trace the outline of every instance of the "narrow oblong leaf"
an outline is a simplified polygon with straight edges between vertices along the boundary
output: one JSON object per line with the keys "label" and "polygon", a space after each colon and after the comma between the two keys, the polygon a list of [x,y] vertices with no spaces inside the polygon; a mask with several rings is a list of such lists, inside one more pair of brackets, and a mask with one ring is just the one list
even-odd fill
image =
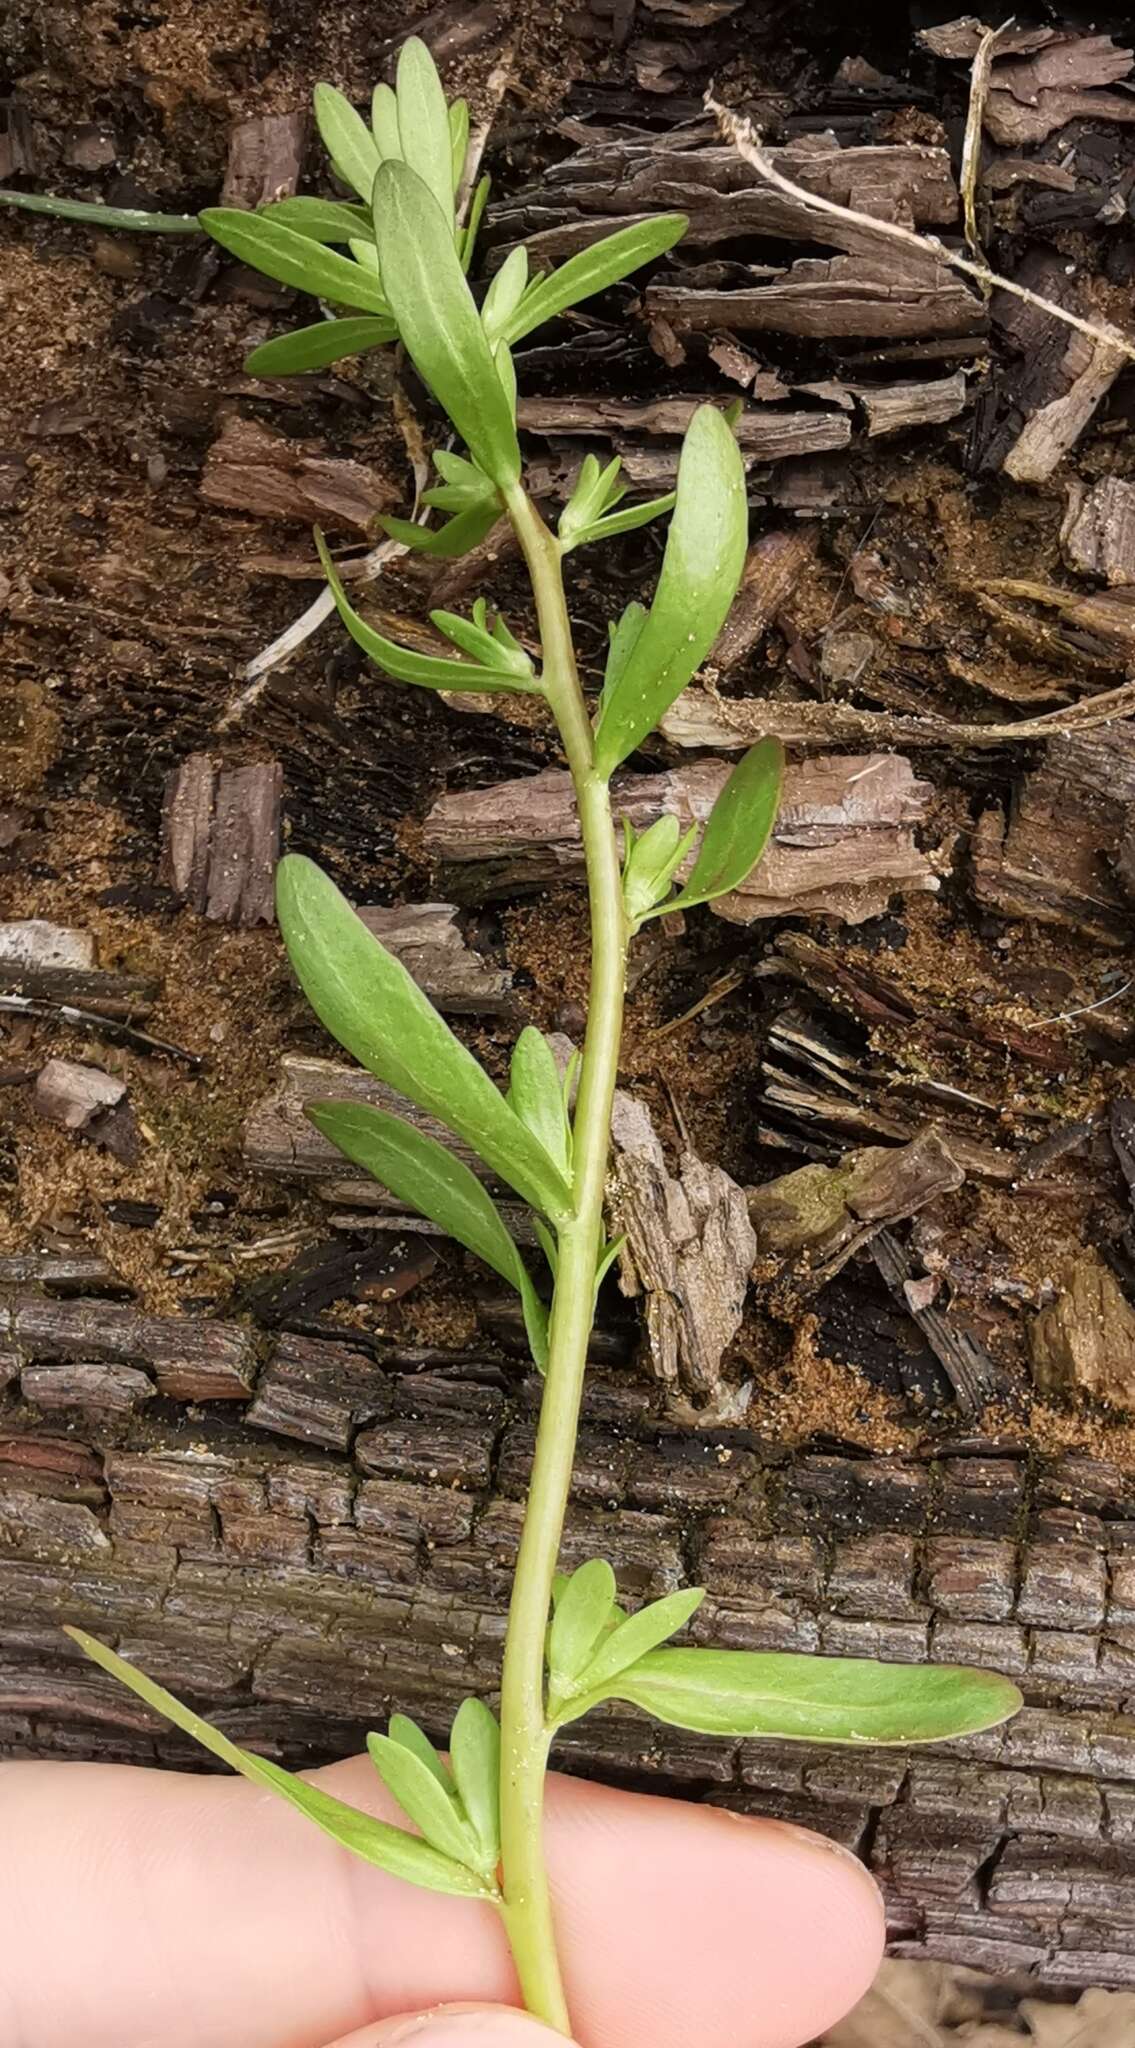
{"label": "narrow oblong leaf", "polygon": [[401,1829],[365,1815],[273,1763],[241,1748],[137,1669],[81,1630],[68,1627],[65,1632],[92,1661],[186,1734],[246,1778],[275,1792],[337,1843],[369,1863],[397,1877],[429,1889],[458,1896],[483,1897],[494,1895],[484,1877]]}
{"label": "narrow oblong leaf", "polygon": [[683,909],[712,900],[739,887],[760,860],[772,831],[780,802],[784,769],[784,748],[778,739],[766,738],[749,749],[731,773],[717,797],[706,823],[694,867],[679,894],[664,909]]}
{"label": "narrow oblong leaf", "polygon": [[374,87],[372,97],[372,132],[380,160],[401,160],[401,151],[397,98],[393,89],[383,81]]}
{"label": "narrow oblong leaf", "polygon": [[547,1315],[522,1258],[490,1195],[470,1168],[443,1145],[402,1118],[369,1105],[344,1102],[311,1103],[306,1112],[317,1128],[348,1157],[406,1204],[435,1223],[491,1267],[520,1294],[534,1360],[543,1371],[547,1349]]}
{"label": "narrow oblong leaf", "polygon": [[458,233],[457,242],[460,262],[463,273],[469,271],[482,219],[491,187],[491,181],[487,174],[479,179],[469,203],[465,228]]}
{"label": "narrow oblong leaf", "polygon": [[412,35],[400,49],[396,75],[396,95],[402,159],[427,185],[447,220],[452,238],[454,213],[453,146],[446,99],[434,61],[424,41]]}
{"label": "narrow oblong leaf", "polygon": [[711,650],[736,594],[745,560],[748,522],[744,470],[734,437],[718,409],[704,404],[695,411],[684,439],[679,464],[676,498],[657,589],[650,611],[615,686],[605,695],[596,732],[596,766],[608,776],[649,734]]}
{"label": "narrow oblong leaf", "polygon": [[175,215],[141,209],[124,208],[54,197],[48,194],[20,192],[3,187],[0,191],[0,204],[30,212],[96,226],[142,232],[177,234],[195,234],[203,231],[199,215]]}
{"label": "narrow oblong leaf", "polygon": [[200,214],[201,223],[212,238],[240,260],[276,280],[335,303],[348,305],[389,318],[391,310],[386,296],[374,277],[353,261],[313,239],[260,215],[233,208],[208,208]]}
{"label": "narrow oblong leaf", "polygon": [[584,1671],[611,1616],[616,1600],[617,1589],[614,1571],[605,1559],[591,1559],[571,1574],[557,1601],[548,1636],[548,1662],[552,1691],[558,1695],[567,1692]]}
{"label": "narrow oblong leaf", "polygon": [[531,680],[533,673],[532,660],[506,630],[503,636],[476,621],[471,622],[443,608],[436,608],[429,613],[431,623],[470,659],[478,662],[487,669],[516,675],[520,680]]}
{"label": "narrow oblong leaf", "polygon": [[528,259],[526,247],[521,243],[512,251],[493,279],[482,303],[481,319],[486,333],[493,342],[502,335],[507,322],[519,303],[528,282]]}
{"label": "narrow oblong leaf", "polygon": [[658,902],[660,897],[670,886],[670,880],[681,857],[682,833],[679,819],[674,813],[665,813],[650,825],[639,838],[628,845],[624,860],[623,881],[624,901],[628,918],[633,925],[639,923]]}
{"label": "narrow oblong leaf", "polygon": [[304,856],[288,855],[278,864],[276,890],[278,920],[292,965],[312,1007],[332,1036],[372,1072],[459,1135],[497,1175],[553,1221],[562,1221],[570,1210],[571,1194],[561,1174],[468,1049],[458,1040],[400,962],[370,932],[329,877]]}
{"label": "narrow oblong leaf", "polygon": [[380,159],[371,130],[343,94],[330,84],[318,83],[314,89],[313,104],[316,123],[323,143],[337,172],[369,205]]}
{"label": "narrow oblong leaf", "polygon": [[500,1728],[490,1708],[477,1698],[464,1699],[454,1719],[450,1739],[451,1766],[457,1791],[481,1849],[480,1869],[489,1876],[495,1873],[500,1857]]}
{"label": "narrow oblong leaf", "polygon": [[520,451],[511,409],[457,254],[450,222],[427,186],[407,165],[388,161],[381,166],[375,185],[374,221],[383,285],[404,344],[418,372],[448,414],[483,471],[502,489],[515,483],[520,473]]}
{"label": "narrow oblong leaf", "polygon": [[686,231],[689,217],[677,213],[657,215],[606,237],[568,259],[554,271],[534,282],[505,326],[505,337],[512,344],[535,328],[592,295],[602,291],[673,247]]}
{"label": "narrow oblong leaf", "polygon": [[300,374],[325,367],[348,356],[358,355],[396,339],[397,331],[394,321],[371,317],[325,320],[262,344],[245,358],[245,368],[250,374],[267,377]]}
{"label": "narrow oblong leaf", "polygon": [[349,202],[326,200],[315,197],[299,196],[269,203],[259,210],[261,217],[322,243],[346,243],[354,236],[371,232],[370,209]]}
{"label": "narrow oblong leaf", "polygon": [[609,699],[618,685],[636,644],[646,624],[648,614],[646,608],[636,600],[632,600],[625,608],[618,622],[609,628],[610,638],[599,710],[600,719]]}
{"label": "narrow oblong leaf", "polygon": [[[471,508],[446,521],[441,527],[425,527],[408,520],[389,515],[378,515],[378,524],[386,534],[411,550],[446,559],[457,558],[467,553],[485,539],[501,516],[499,505],[495,504]],[[497,687],[507,687],[502,680]]]}
{"label": "narrow oblong leaf", "polygon": [[410,1717],[400,1714],[394,1714],[388,1724],[388,1734],[391,1739],[412,1752],[437,1780],[448,1796],[451,1790],[451,1781],[439,1754],[422,1729]]}
{"label": "narrow oblong leaf", "polygon": [[468,103],[464,98],[459,98],[450,103],[448,110],[448,122],[452,154],[451,165],[452,187],[455,198],[461,186],[468,149],[470,130],[470,113]]}
{"label": "narrow oblong leaf", "polygon": [[520,1034],[512,1052],[507,1099],[522,1121],[535,1136],[566,1178],[570,1175],[571,1132],[564,1104],[562,1080],[551,1046],[538,1027],[527,1025]]}
{"label": "narrow oblong leaf", "polygon": [[687,1588],[672,1593],[648,1605],[624,1621],[608,1635],[595,1655],[574,1682],[572,1690],[593,1694],[607,1688],[636,1664],[641,1657],[654,1650],[685,1625],[705,1597],[704,1588]]}
{"label": "narrow oblong leaf", "polygon": [[319,556],[340,616],[352,638],[384,672],[401,681],[422,687],[460,691],[501,691],[534,689],[534,678],[505,665],[490,669],[482,664],[440,656],[428,656],[401,647],[369,625],[351,605],[331,559],[320,530],[314,530]]}
{"label": "narrow oblong leaf", "polygon": [[1021,1693],[1008,1679],[991,1673],[944,1665],[911,1666],[822,1656],[678,1648],[654,1651],[620,1676],[613,1692],[666,1723],[709,1734],[759,1736],[837,1744],[900,1744],[950,1740],[995,1726],[1015,1715],[1021,1704]]}
{"label": "narrow oblong leaf", "polygon": [[367,1750],[384,1784],[427,1841],[438,1853],[471,1870],[478,1870],[481,1860],[478,1844],[471,1828],[460,1815],[449,1791],[441,1785],[420,1757],[397,1741],[373,1732],[367,1735]]}
{"label": "narrow oblong leaf", "polygon": [[674,508],[676,494],[671,493],[661,497],[606,514],[588,525],[572,537],[572,547],[605,539],[640,528]]}

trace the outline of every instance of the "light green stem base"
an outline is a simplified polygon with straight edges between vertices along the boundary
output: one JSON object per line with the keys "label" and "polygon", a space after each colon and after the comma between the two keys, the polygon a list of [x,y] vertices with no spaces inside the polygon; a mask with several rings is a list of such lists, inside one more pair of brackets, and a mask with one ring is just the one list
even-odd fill
{"label": "light green stem base", "polygon": [[594,1312],[596,1263],[602,1239],[604,1190],[623,1011],[628,933],[623,904],[620,865],[606,781],[595,771],[591,727],[578,679],[557,543],[519,487],[508,508],[531,574],[542,638],[546,689],[565,747],[579,810],[591,912],[592,968],[588,1016],[574,1120],[573,1215],[560,1234],[558,1271],[551,1312],[547,1371],[527,1507],[516,1568],[504,1657],[501,1706],[502,1750],[501,1808],[504,1916],[526,2006],[534,2015],[566,2035],[570,2024],[558,1958],[543,1847],[544,1785],[549,1745],[544,1698],[545,1637],[570,1486],[582,1390]]}

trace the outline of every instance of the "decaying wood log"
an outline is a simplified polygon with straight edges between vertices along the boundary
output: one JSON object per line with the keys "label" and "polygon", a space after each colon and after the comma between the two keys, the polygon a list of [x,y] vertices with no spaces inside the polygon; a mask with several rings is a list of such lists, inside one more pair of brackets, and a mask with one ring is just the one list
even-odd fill
{"label": "decaying wood log", "polygon": [[[1088,1457],[1032,1458],[1006,1440],[997,1455],[950,1452],[904,1458],[787,1452],[751,1431],[692,1430],[661,1419],[661,1389],[596,1371],[590,1379],[564,1554],[611,1556],[624,1594],[639,1601],[683,1583],[690,1558],[709,1591],[694,1634],[715,1644],[991,1664],[1018,1677],[1028,1705],[1009,1727],[929,1752],[871,1754],[767,1742],[722,1743],[649,1725],[629,1708],[587,1717],[562,1745],[570,1767],[817,1827],[865,1855],[885,1887],[892,1938],[901,1953],[950,1957],[1048,1984],[1135,1984],[1135,1495],[1129,1475]],[[265,1339],[257,1394],[243,1422],[196,1417],[83,1412],[36,1411],[37,1369],[62,1343],[42,1304],[6,1323],[30,1389],[29,1404],[5,1408],[0,1446],[0,1747],[4,1754],[117,1757],[202,1768],[202,1756],[86,1664],[59,1631],[66,1620],[100,1633],[248,1745],[299,1766],[348,1752],[395,1707],[412,1712],[439,1738],[467,1692],[493,1697],[531,1447],[536,1386],[506,1378],[487,1360],[453,1356],[446,1369],[383,1367],[366,1346]],[[129,1362],[155,1380],[226,1326],[162,1319],[132,1318],[131,1336],[102,1303],[46,1305],[70,1318],[69,1357]]]}
{"label": "decaying wood log", "polygon": [[102,1358],[112,1363],[136,1365],[151,1372],[158,1391],[176,1401],[247,1400],[255,1378],[256,1344],[252,1332],[240,1326],[198,1318],[158,1317],[99,1300],[53,1300],[33,1294],[15,1294],[0,1298],[0,1342],[33,1362]]}
{"label": "decaying wood log", "polygon": [[722,1375],[722,1359],[739,1328],[757,1243],[741,1188],[719,1167],[701,1160],[688,1146],[683,1149],[675,1176],[669,1173],[663,1149],[645,1106],[619,1091],[612,1123],[613,1155],[608,1191],[611,1232],[627,1240],[618,1262],[622,1292],[642,1299],[650,1369],[667,1391],[669,1414],[696,1414],[702,1425],[740,1421],[747,1410],[752,1389],[729,1386]]}
{"label": "decaying wood log", "polygon": [[[717,915],[739,924],[788,913],[823,914],[854,924],[879,913],[896,892],[936,890],[939,884],[931,862],[915,844],[914,830],[924,811],[930,788],[914,778],[910,763],[898,755],[820,757],[789,770],[782,805],[769,849],[745,885],[710,906]],[[424,844],[431,857],[441,862],[456,894],[476,899],[579,872],[583,861],[569,775],[550,769],[524,781],[441,797],[425,821]],[[657,776],[626,776],[616,785],[615,810],[640,831],[665,812],[674,812],[686,825],[705,818],[726,778],[727,769],[713,762],[699,762]]]}
{"label": "decaying wood log", "polygon": [[215,921],[245,926],[274,921],[274,874],[279,855],[283,774],[280,762],[270,761],[223,768],[206,754],[192,754],[167,776],[163,806],[162,878],[195,911]]}
{"label": "decaying wood log", "polygon": [[353,459],[330,455],[318,446],[294,443],[253,421],[232,413],[224,419],[219,436],[207,453],[200,489],[210,502],[270,519],[316,523],[353,532],[371,533],[377,512],[394,508],[399,494],[374,468]]}
{"label": "decaying wood log", "polygon": [[1091,732],[1050,741],[1041,766],[1023,780],[1008,823],[996,808],[980,819],[973,839],[973,883],[978,900],[1003,915],[1074,927],[1106,945],[1119,946],[1130,937],[1132,909],[1114,877],[1114,869],[1135,818],[1135,719],[1118,719]]}

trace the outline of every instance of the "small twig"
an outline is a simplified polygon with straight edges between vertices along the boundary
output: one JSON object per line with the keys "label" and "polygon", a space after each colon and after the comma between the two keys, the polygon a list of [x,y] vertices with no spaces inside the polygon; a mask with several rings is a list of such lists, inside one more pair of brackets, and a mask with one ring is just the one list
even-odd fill
{"label": "small twig", "polygon": [[984,264],[984,255],[978,231],[976,209],[982,146],[983,119],[990,82],[993,56],[1000,37],[1012,23],[1011,19],[996,29],[987,29],[980,40],[971,69],[970,92],[959,179],[963,203],[966,242],[974,259]]}
{"label": "small twig", "polygon": [[745,978],[743,973],[733,972],[719,979],[686,1011],[651,1031],[649,1035],[652,1041],[658,1041],[675,1033],[743,985]]}
{"label": "small twig", "polygon": [[121,1043],[147,1053],[158,1053],[178,1060],[197,1072],[205,1065],[202,1057],[174,1044],[164,1041],[122,1021],[70,1005],[17,995],[0,994],[0,1012],[40,1017],[93,1031],[113,1042]]}
{"label": "small twig", "polygon": [[774,167],[752,124],[707,94],[704,102],[726,139],[731,142],[745,162],[787,196],[820,214],[854,224],[924,255],[930,255],[988,288],[1005,291],[1069,327],[1135,362],[1135,341],[1108,323],[1090,321],[991,270],[985,263],[973,261],[948,247],[935,235],[922,235],[897,223],[850,208],[806,190]]}

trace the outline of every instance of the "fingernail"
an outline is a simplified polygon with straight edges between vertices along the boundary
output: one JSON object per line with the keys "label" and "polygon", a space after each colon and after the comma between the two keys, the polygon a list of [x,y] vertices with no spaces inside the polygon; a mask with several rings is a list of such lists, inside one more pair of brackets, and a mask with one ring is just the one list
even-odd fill
{"label": "fingernail", "polygon": [[383,2040],[387,2048],[541,2048],[543,2044],[563,2039],[525,2014],[505,2008],[450,2008],[444,2011],[419,2014],[400,2025]]}

